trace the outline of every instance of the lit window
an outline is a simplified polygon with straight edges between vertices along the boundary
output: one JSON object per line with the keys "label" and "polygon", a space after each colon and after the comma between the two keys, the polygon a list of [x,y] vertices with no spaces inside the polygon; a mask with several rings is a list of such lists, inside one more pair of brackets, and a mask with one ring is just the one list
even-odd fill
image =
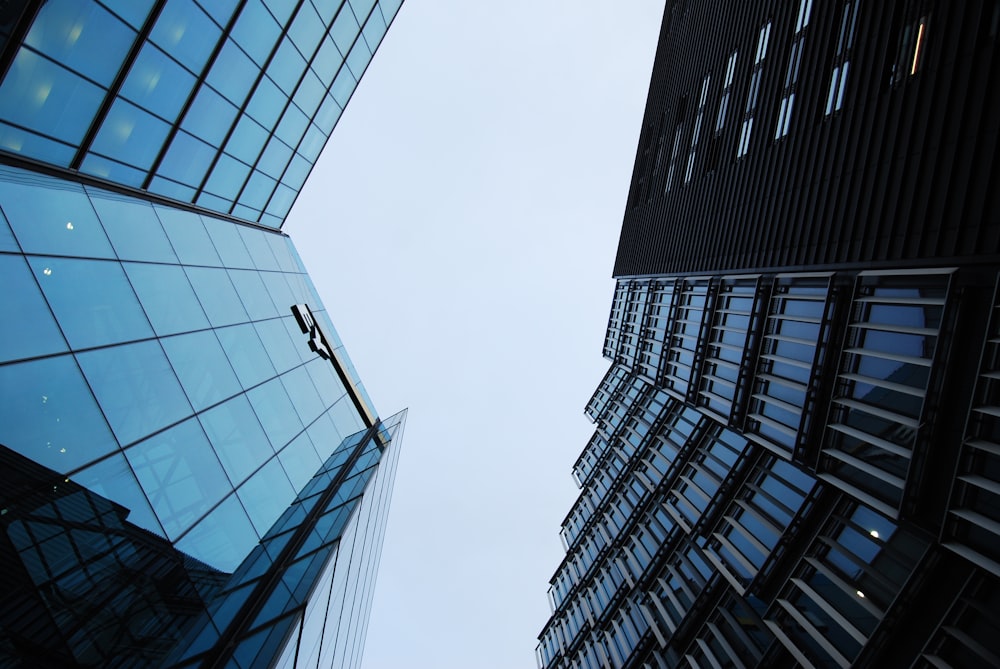
{"label": "lit window", "polygon": [[777,125],[775,133],[776,140],[786,136],[789,132],[795,96],[795,90],[802,59],[805,29],[808,25],[811,12],[812,0],[801,0],[790,52]]}
{"label": "lit window", "polygon": [[842,109],[850,63],[850,56],[856,30],[859,0],[849,0],[844,6],[837,46],[826,104],[825,115],[829,115]]}
{"label": "lit window", "polygon": [[751,79],[737,151],[737,158],[741,158],[747,154],[749,146],[763,71],[763,65],[766,57],[771,27],[771,22],[768,22],[759,32],[756,54],[751,76]]}

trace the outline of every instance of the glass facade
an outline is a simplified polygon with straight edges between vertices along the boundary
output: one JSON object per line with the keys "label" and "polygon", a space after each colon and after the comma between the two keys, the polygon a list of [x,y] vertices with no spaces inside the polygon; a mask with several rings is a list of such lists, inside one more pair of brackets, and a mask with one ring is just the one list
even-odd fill
{"label": "glass facade", "polygon": [[6,291],[0,324],[0,536],[5,604],[0,613],[0,666],[359,666],[405,412],[380,420],[290,240],[278,228],[399,6],[399,2],[112,0],[55,0],[11,3],[4,11],[0,64],[0,274]]}
{"label": "glass facade", "polygon": [[52,0],[26,3],[14,29],[24,31],[23,42],[0,63],[0,152],[35,160],[270,227],[279,228],[401,4],[401,0],[377,1],[197,0]]}

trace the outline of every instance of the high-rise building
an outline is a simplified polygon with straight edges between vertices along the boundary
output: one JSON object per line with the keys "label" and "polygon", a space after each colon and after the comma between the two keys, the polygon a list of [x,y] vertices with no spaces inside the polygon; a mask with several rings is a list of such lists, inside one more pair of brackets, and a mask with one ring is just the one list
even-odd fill
{"label": "high-rise building", "polygon": [[1000,48],[1000,1],[667,0],[614,271],[617,281],[603,354],[612,364],[585,410],[597,429],[572,470],[582,492],[562,524],[566,555],[551,580],[552,617],[539,635],[540,667],[979,667],[1000,665],[1000,283]]}
{"label": "high-rise building", "polygon": [[397,11],[401,0],[16,0],[0,5],[0,420],[0,666],[27,667],[107,666],[352,667],[359,665],[405,414],[379,418],[289,238],[280,229],[291,205]]}

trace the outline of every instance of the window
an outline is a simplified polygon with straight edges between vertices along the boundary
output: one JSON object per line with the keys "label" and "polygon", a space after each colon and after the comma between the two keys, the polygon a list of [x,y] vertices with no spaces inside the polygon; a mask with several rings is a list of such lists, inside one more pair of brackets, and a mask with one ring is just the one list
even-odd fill
{"label": "window", "polygon": [[825,115],[830,115],[842,108],[849,70],[851,54],[857,23],[859,0],[847,0],[844,5],[837,45],[830,82],[825,111]]}
{"label": "window", "polygon": [[696,115],[691,142],[687,167],[684,180],[685,184],[691,181],[698,145],[703,116],[707,100],[707,95],[711,78],[710,74],[706,74],[703,80]]}
{"label": "window", "polygon": [[747,99],[737,152],[737,158],[741,158],[746,155],[749,149],[749,145],[753,124],[763,73],[764,62],[767,52],[771,27],[771,22],[768,22],[759,32],[756,52]]}
{"label": "window", "polygon": [[777,125],[775,133],[775,140],[780,139],[788,134],[795,100],[795,90],[802,58],[805,30],[809,22],[812,4],[812,0],[801,0],[791,46]]}
{"label": "window", "polygon": [[907,23],[900,28],[896,57],[891,70],[891,86],[897,87],[903,84],[906,80],[919,72],[924,61],[928,23],[928,16],[924,15],[918,19]]}

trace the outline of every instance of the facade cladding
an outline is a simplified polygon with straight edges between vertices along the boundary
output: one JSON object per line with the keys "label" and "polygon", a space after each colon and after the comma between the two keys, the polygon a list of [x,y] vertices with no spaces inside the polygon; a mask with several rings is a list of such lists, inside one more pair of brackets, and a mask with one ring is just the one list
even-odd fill
{"label": "facade cladding", "polygon": [[539,636],[538,659],[541,667],[1000,667],[1000,277],[997,137],[1000,124],[1000,2],[724,1],[667,2],[615,269],[616,286],[604,351],[612,365],[585,410],[597,429],[573,469],[582,492],[562,525],[567,554],[551,581],[552,617]]}
{"label": "facade cladding", "polygon": [[0,584],[0,666],[33,667],[101,666],[351,667],[359,665],[405,414],[379,419],[289,238],[277,229],[399,6],[399,2],[50,0],[4,3],[0,10],[0,252],[4,315],[0,322]]}

